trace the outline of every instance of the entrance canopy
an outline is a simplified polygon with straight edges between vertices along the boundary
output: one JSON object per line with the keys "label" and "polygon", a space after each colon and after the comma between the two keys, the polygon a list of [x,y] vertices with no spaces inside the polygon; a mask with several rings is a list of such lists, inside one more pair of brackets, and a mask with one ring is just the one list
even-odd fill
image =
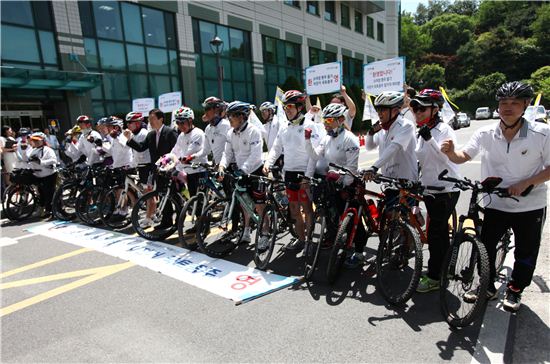
{"label": "entrance canopy", "polygon": [[83,91],[91,90],[102,83],[102,73],[80,72],[73,72],[53,70],[33,69],[19,67],[5,66],[1,66],[1,88],[8,88],[29,89],[52,90]]}

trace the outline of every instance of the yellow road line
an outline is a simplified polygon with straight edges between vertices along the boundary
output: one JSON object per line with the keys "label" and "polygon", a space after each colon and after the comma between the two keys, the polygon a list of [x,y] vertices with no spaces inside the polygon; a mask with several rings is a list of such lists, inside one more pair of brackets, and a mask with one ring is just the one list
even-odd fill
{"label": "yellow road line", "polygon": [[85,248],[81,248],[83,249],[78,249],[68,253],[50,258],[31,264],[21,267],[12,270],[4,273],[0,273],[0,279],[2,279],[12,275],[33,269],[39,267],[58,261],[84,253],[91,251],[93,249]]}
{"label": "yellow road line", "polygon": [[29,285],[47,282],[72,278],[91,275],[102,272],[103,270],[118,266],[121,264],[116,264],[114,265],[104,266],[86,269],[68,272],[56,274],[34,278],[19,280],[0,284],[0,290],[19,287]]}
{"label": "yellow road line", "polygon": [[16,303],[0,309],[0,318],[22,309],[38,303],[53,297],[90,283],[126,269],[136,265],[131,262],[127,262],[107,267],[97,273],[54,289]]}

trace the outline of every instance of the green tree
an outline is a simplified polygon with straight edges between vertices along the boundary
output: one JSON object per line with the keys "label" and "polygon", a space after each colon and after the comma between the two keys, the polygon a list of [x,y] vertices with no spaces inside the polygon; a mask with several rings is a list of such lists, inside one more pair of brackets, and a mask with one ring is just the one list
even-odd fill
{"label": "green tree", "polygon": [[502,73],[496,72],[485,76],[481,76],[474,80],[474,81],[466,90],[466,97],[470,100],[484,100],[482,101],[494,100],[497,89],[506,81],[506,76]]}
{"label": "green tree", "polygon": [[473,16],[476,13],[479,6],[479,0],[457,0],[450,4],[446,10],[448,12],[461,15]]}
{"label": "green tree", "polygon": [[450,5],[450,0],[429,0],[427,6],[421,3],[417,7],[415,18],[415,23],[419,25],[423,25],[436,17],[441,15],[445,13]]}
{"label": "green tree", "polygon": [[529,37],[532,33],[530,26],[534,22],[537,15],[537,10],[545,3],[537,1],[486,1],[481,1],[477,14],[477,29],[478,33],[486,32],[496,27],[503,26],[517,36],[524,37]]}
{"label": "green tree", "polygon": [[430,51],[434,53],[447,55],[456,54],[457,50],[471,39],[474,28],[474,24],[471,18],[465,15],[451,14],[443,14],[433,19],[421,27],[431,39],[431,44]]}
{"label": "green tree", "polygon": [[417,60],[426,52],[430,46],[430,40],[428,36],[422,32],[420,26],[416,25],[410,15],[403,15],[401,18],[401,29],[400,54],[406,57],[407,66],[408,65]]}
{"label": "green tree", "polygon": [[439,65],[435,64],[426,64],[420,68],[418,76],[418,88],[437,88],[440,86],[446,86],[445,77],[445,69]]}
{"label": "green tree", "polygon": [[528,82],[529,82],[537,93],[541,92],[546,100],[550,100],[550,66],[544,66],[532,73],[530,78]]}
{"label": "green tree", "polygon": [[541,48],[542,52],[548,54],[550,51],[550,4],[545,4],[538,9],[536,18],[530,27],[537,45]]}

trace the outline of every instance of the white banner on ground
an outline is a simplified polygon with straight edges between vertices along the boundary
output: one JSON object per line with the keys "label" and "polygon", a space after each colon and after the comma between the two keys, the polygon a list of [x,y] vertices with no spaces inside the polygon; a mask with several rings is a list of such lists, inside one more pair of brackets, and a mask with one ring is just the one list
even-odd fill
{"label": "white banner on ground", "polygon": [[150,110],[154,109],[155,107],[155,99],[153,98],[142,98],[138,99],[134,99],[132,102],[132,111],[146,113],[144,114],[148,114]]}
{"label": "white banner on ground", "polygon": [[333,62],[307,67],[305,70],[305,79],[306,91],[308,95],[324,94],[328,93],[339,92],[342,82],[342,71],[341,62]]}
{"label": "white banner on ground", "polygon": [[220,259],[211,258],[203,254],[160,242],[156,242],[137,237],[74,223],[54,221],[29,228],[28,231],[76,245],[93,249],[112,256],[129,261],[218,295],[231,300],[239,304],[291,285],[299,281],[297,277],[287,277],[260,271],[249,267]]}
{"label": "white banner on ground", "polygon": [[182,93],[178,91],[179,92],[172,92],[163,94],[159,96],[158,101],[159,109],[165,113],[171,112],[178,108],[182,105]]}
{"label": "white banner on ground", "polygon": [[398,58],[389,59],[370,63],[363,65],[363,72],[364,92],[376,95],[380,94],[383,91],[403,91],[405,80],[405,62],[403,57],[396,57]]}
{"label": "white banner on ground", "polygon": [[379,116],[374,107],[372,100],[372,95],[366,93],[364,109],[362,120],[364,121],[367,120],[371,120],[372,125],[378,121],[379,121]]}

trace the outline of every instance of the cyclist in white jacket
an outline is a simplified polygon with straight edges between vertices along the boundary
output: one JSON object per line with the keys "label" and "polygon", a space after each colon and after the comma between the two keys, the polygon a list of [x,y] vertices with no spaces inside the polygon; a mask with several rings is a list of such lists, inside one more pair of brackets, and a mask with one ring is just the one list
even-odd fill
{"label": "cyclist in white jacket", "polygon": [[81,134],[76,144],[70,143],[67,146],[66,153],[74,160],[84,161],[90,166],[101,162],[101,156],[95,148],[102,145],[102,136],[96,131],[92,130],[92,119],[86,115],[82,115],[77,118],[77,123],[81,130]]}
{"label": "cyclist in white jacket", "polygon": [[[141,112],[131,112],[126,115],[127,128],[131,131],[133,135],[132,139],[139,143],[144,141],[146,139],[148,132],[146,127],[143,123],[145,118]],[[134,161],[137,166],[139,175],[140,183],[143,185],[147,185],[150,179],[151,169],[151,158],[148,150],[142,152],[132,149]]]}

